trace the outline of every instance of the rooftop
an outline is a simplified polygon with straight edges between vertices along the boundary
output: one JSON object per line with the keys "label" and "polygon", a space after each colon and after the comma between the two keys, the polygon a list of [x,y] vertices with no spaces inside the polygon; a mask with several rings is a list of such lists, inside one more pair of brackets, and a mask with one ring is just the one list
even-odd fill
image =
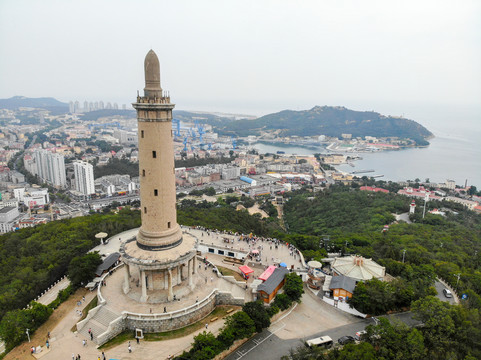
{"label": "rooftop", "polygon": [[369,280],[375,278],[382,279],[385,275],[385,268],[376,263],[371,259],[367,259],[360,256],[355,256],[351,255],[346,257],[336,258],[331,265],[331,267],[337,274],[347,276],[352,278],[356,280]]}

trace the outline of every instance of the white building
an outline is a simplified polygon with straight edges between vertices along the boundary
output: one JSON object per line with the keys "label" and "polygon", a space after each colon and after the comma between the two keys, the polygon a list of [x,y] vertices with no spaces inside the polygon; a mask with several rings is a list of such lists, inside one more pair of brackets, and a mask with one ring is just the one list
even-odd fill
{"label": "white building", "polygon": [[75,189],[84,195],[88,196],[95,193],[95,188],[93,171],[93,167],[91,164],[84,162],[74,162],[75,185]]}
{"label": "white building", "polygon": [[47,182],[51,184],[56,187],[66,187],[66,178],[65,163],[64,156],[60,154],[52,153],[48,151],[44,150],[38,150],[34,152],[34,157],[36,165],[36,173],[42,180]]}
{"label": "white building", "polygon": [[17,207],[5,207],[0,209],[0,233],[6,233],[12,230],[15,219],[17,219],[20,215]]}
{"label": "white building", "polygon": [[35,207],[36,206],[44,206],[49,203],[49,198],[48,189],[41,189],[37,190],[34,190],[29,192],[25,195],[23,197],[23,201],[25,205],[31,208]]}

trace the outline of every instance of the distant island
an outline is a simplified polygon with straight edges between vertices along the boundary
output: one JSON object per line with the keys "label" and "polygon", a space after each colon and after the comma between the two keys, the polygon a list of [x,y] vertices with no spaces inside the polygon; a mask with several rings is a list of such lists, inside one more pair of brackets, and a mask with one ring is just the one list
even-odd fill
{"label": "distant island", "polygon": [[23,96],[16,96],[6,99],[0,99],[0,108],[14,110],[23,107],[36,108],[40,108],[45,109],[57,114],[62,113],[68,112],[69,108],[68,104],[59,101],[51,97],[30,98]]}
{"label": "distant island", "polygon": [[344,107],[316,106],[309,110],[297,111],[287,110],[263,116],[254,120],[210,120],[211,124],[220,135],[230,135],[243,137],[250,135],[261,135],[265,133],[270,133],[280,137],[293,136],[302,136],[325,135],[331,137],[340,137],[344,134],[351,134],[353,138],[370,136],[382,138],[387,137],[394,137],[410,139],[418,145],[429,145],[427,140],[434,135],[423,126],[414,121],[400,117],[386,116],[373,111],[354,111]]}

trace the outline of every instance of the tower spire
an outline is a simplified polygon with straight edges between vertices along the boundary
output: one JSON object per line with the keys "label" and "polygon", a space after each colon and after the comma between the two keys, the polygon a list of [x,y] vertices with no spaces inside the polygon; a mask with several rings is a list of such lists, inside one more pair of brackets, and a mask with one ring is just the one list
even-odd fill
{"label": "tower spire", "polygon": [[160,64],[157,56],[155,52],[151,49],[146,56],[144,62],[145,81],[144,96],[150,98],[162,98],[162,89],[160,83]]}

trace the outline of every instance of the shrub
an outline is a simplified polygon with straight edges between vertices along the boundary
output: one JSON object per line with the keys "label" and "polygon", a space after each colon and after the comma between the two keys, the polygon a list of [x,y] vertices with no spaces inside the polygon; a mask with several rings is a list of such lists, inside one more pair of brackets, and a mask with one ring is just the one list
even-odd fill
{"label": "shrub", "polygon": [[292,302],[292,301],[288,295],[284,293],[277,295],[274,301],[274,305],[276,306],[281,310],[285,310],[291,306]]}
{"label": "shrub", "polygon": [[255,323],[256,332],[261,332],[261,330],[270,326],[270,318],[267,312],[267,308],[263,305],[262,301],[258,301],[254,302],[249,302],[245,304],[242,309]]}
{"label": "shrub", "polygon": [[280,309],[275,303],[271,305],[267,310],[268,313],[270,317],[274,316],[276,314],[280,311]]}

